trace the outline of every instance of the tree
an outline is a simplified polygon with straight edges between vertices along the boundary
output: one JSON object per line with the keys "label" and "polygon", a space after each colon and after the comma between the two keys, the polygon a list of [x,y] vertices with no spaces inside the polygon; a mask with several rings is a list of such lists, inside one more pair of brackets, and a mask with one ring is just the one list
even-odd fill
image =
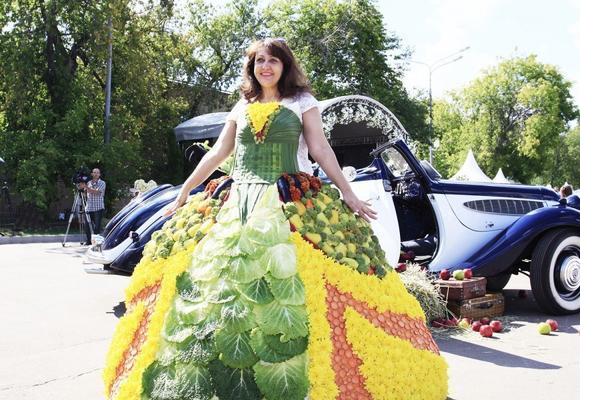
{"label": "tree", "polygon": [[468,149],[472,148],[483,171],[492,177],[501,167],[506,175],[522,183],[556,184],[555,164],[555,152],[561,141],[561,137],[569,128],[569,123],[578,117],[578,112],[569,91],[571,85],[554,66],[538,62],[536,55],[526,57],[509,59],[490,69],[461,92],[454,94],[449,104],[443,103],[436,104],[435,121],[436,132],[441,133],[440,147],[436,153],[436,162],[446,175],[450,175],[458,169]]}
{"label": "tree", "polygon": [[371,0],[328,0],[324,1],[310,0],[276,0],[266,10],[269,36],[285,38],[302,64],[318,97],[325,99],[342,95],[359,94],[370,96],[388,107],[399,119],[411,134],[416,141],[428,142],[428,131],[425,124],[427,109],[423,103],[410,98],[402,83],[402,65],[410,54],[409,49],[402,45],[401,41],[389,33],[385,28],[382,15]]}
{"label": "tree", "polygon": [[570,183],[575,188],[580,188],[580,126],[577,124],[565,134],[561,136],[555,152],[555,165],[553,169],[550,182],[556,186],[560,186],[566,182]]}
{"label": "tree", "polygon": [[[183,160],[171,129],[179,123],[198,114],[229,109],[238,96],[236,87],[239,82],[244,50],[256,37],[285,36],[305,67],[319,98],[325,98],[347,94],[364,94],[379,100],[396,114],[416,139],[428,141],[425,123],[426,106],[409,98],[401,82],[403,60],[408,56],[408,50],[385,30],[381,16],[371,0],[316,1],[312,0],[274,1],[262,7],[257,0],[236,0],[223,5],[211,1],[193,0],[183,5],[173,0],[97,0],[0,1],[0,75],[11,78],[0,80],[0,154],[8,162],[7,171],[22,199],[43,212],[56,196],[56,182],[68,183],[78,166],[101,167],[107,178],[109,200],[138,178],[177,183],[183,178]],[[103,144],[103,116],[109,16],[112,20],[113,60],[111,120],[111,144]]]}

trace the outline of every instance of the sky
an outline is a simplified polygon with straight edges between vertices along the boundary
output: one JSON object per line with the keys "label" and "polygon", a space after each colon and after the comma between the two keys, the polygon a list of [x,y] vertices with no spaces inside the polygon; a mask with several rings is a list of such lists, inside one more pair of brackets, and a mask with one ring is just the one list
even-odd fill
{"label": "sky", "polygon": [[[432,71],[432,91],[434,99],[443,96],[450,90],[460,89],[480,75],[484,69],[497,65],[501,60],[517,56],[537,55],[540,62],[555,65],[573,85],[571,92],[577,105],[580,96],[579,53],[579,22],[580,0],[422,0],[418,1],[398,0],[377,0],[377,7],[382,12],[387,30],[401,39],[402,43],[413,50],[412,60],[431,64],[468,46],[468,50],[462,53],[463,58]],[[429,88],[429,74],[427,66],[415,63],[411,63],[402,80],[411,93],[420,90],[427,92]]]}

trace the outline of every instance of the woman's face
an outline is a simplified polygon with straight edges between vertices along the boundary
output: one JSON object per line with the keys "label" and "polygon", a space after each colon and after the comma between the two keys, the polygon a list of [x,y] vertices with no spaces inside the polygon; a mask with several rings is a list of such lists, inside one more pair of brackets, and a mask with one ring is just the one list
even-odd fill
{"label": "woman's face", "polygon": [[281,77],[284,67],[282,61],[278,58],[270,55],[266,48],[260,48],[256,54],[254,68],[254,75],[263,89],[275,87]]}

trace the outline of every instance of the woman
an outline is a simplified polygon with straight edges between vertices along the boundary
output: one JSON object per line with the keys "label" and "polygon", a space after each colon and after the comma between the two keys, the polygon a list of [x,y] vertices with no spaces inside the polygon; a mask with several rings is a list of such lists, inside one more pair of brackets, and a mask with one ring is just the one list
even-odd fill
{"label": "woman", "polygon": [[[367,221],[377,216],[368,203],[358,199],[343,176],[323,132],[317,103],[289,47],[282,38],[256,41],[247,51],[241,99],[232,110],[217,142],[185,182],[180,195],[167,212],[175,215],[146,247],[126,294],[128,314],[121,319],[111,346],[104,375],[107,395],[110,399],[316,399],[446,399],[447,389],[446,365],[425,325],[424,315],[417,301],[409,295],[389,265]],[[204,193],[188,199],[189,191],[205,179],[234,151],[233,183],[230,188],[212,181]],[[342,193],[312,177],[308,151]]]}

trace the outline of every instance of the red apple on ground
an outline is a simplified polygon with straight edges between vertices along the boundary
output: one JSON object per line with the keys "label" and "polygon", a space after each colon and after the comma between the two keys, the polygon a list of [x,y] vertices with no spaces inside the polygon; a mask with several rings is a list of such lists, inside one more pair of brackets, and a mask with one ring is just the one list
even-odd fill
{"label": "red apple on ground", "polygon": [[550,325],[552,331],[556,331],[558,328],[558,323],[557,321],[552,319],[549,319],[545,322],[549,325]]}
{"label": "red apple on ground", "polygon": [[493,330],[491,326],[489,325],[482,325],[479,331],[480,335],[484,337],[492,337],[493,335]]}
{"label": "red apple on ground", "polygon": [[473,331],[478,332],[479,332],[482,325],[480,321],[476,321],[472,323],[471,327]]}
{"label": "red apple on ground", "polygon": [[396,268],[396,272],[402,272],[406,271],[407,267],[406,263],[399,263]]}
{"label": "red apple on ground", "polygon": [[464,270],[464,279],[472,279],[473,275],[472,270],[469,268],[465,269]]}
{"label": "red apple on ground", "polygon": [[482,325],[489,325],[491,321],[490,320],[488,317],[483,317],[478,321],[480,321]]}
{"label": "red apple on ground", "polygon": [[440,279],[445,280],[449,280],[449,279],[451,275],[449,270],[445,269],[443,269],[440,273]]}
{"label": "red apple on ground", "polygon": [[490,326],[494,332],[500,332],[503,330],[503,326],[501,322],[502,321],[494,320],[490,322]]}

